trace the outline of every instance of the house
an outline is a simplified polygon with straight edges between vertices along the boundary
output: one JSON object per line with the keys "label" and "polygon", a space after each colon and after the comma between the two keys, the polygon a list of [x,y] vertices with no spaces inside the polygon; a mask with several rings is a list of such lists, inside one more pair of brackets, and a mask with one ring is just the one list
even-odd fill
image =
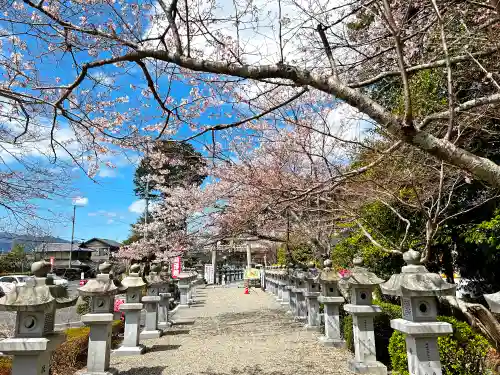
{"label": "house", "polygon": [[71,267],[78,267],[82,265],[90,265],[91,261],[92,250],[81,248],[79,243],[74,243],[73,245],[70,243],[42,243],[35,247],[33,251],[33,261],[43,260],[49,261],[53,258],[55,267],[69,267],[70,259],[70,253],[71,255]]}
{"label": "house", "polygon": [[113,253],[116,253],[122,245],[122,244],[116,241],[107,239],[93,238],[79,245],[82,249],[91,250],[91,261],[98,263],[101,263],[102,261],[109,260]]}

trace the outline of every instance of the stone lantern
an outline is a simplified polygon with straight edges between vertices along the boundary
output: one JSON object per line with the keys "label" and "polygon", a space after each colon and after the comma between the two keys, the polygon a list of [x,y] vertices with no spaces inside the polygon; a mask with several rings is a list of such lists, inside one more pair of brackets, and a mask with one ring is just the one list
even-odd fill
{"label": "stone lantern", "polygon": [[355,354],[355,359],[349,362],[349,366],[351,371],[357,374],[363,374],[386,375],[387,371],[386,366],[376,360],[376,353],[373,317],[381,312],[381,307],[372,304],[372,294],[376,286],[384,282],[373,273],[362,267],[362,258],[355,258],[353,262],[354,266],[350,274],[346,279],[350,292],[351,303],[344,305],[344,310],[348,312],[352,316],[353,324],[353,334]]}
{"label": "stone lantern", "polygon": [[277,281],[277,285],[278,291],[276,298],[277,302],[283,302],[283,293],[285,284],[284,281],[284,270],[282,270],[281,266],[278,266],[278,268],[276,272]]}
{"label": "stone lantern", "polygon": [[46,277],[51,267],[49,263],[42,261],[33,263],[31,269],[34,275],[34,279],[28,279],[24,285],[17,286],[0,299],[0,310],[16,312],[16,319],[14,337],[5,339],[0,341],[0,350],[3,354],[13,356],[12,375],[48,375],[49,371],[51,354],[65,339],[64,333],[54,333],[54,321],[56,309],[72,306],[76,304],[78,297],[69,297],[65,288],[53,285],[53,280]]}
{"label": "stone lantern", "polygon": [[270,265],[266,271],[265,277],[266,275],[266,291],[270,294],[274,294],[274,287],[273,274],[273,270],[271,266]]}
{"label": "stone lantern", "polygon": [[160,301],[158,307],[158,328],[162,329],[166,329],[170,326],[169,319],[169,309],[170,299],[172,295],[170,292],[170,285],[172,281],[169,271],[169,267],[163,266],[160,275],[161,280],[164,282],[160,285],[159,290]]}
{"label": "stone lantern", "polygon": [[180,294],[180,300],[179,307],[188,307],[190,306],[189,297],[188,299],[189,294],[190,284],[190,275],[185,272],[180,272],[178,276],[177,275],[178,281],[178,286]]}
{"label": "stone lantern", "polygon": [[285,306],[289,306],[290,300],[290,296],[289,283],[290,283],[288,275],[288,269],[284,268],[287,267],[283,265],[282,268],[281,273],[282,291],[282,300],[281,304]]}
{"label": "stone lantern", "polygon": [[407,265],[403,267],[400,274],[392,275],[388,281],[381,285],[382,292],[387,295],[400,296],[403,318],[391,320],[391,327],[405,334],[409,371],[411,375],[424,375],[428,374],[437,375],[442,374],[437,337],[452,334],[453,330],[451,324],[437,321],[437,296],[456,295],[456,285],[448,283],[435,273],[430,273],[420,262],[420,253],[411,249],[403,254],[403,258]]}
{"label": "stone lantern", "polygon": [[289,310],[287,313],[293,314],[291,315],[294,316],[296,311],[297,311],[296,294],[295,289],[296,285],[295,280],[295,271],[293,268],[293,264],[290,264],[288,270],[288,276],[289,284],[287,288],[289,292]]}
{"label": "stone lantern", "polygon": [[122,280],[122,285],[127,288],[126,295],[126,302],[120,305],[119,308],[125,315],[124,339],[122,345],[117,349],[113,351],[113,354],[121,356],[136,355],[143,354],[145,350],[144,346],[139,344],[139,339],[141,312],[143,307],[142,301],[142,291],[146,284],[139,274],[140,270],[140,264],[133,264],[130,268],[129,275]]}
{"label": "stone lantern", "polygon": [[296,295],[296,307],[295,320],[302,321],[307,320],[307,306],[305,296],[306,289],[305,282],[305,275],[304,271],[300,268],[298,268],[295,275],[296,285],[294,291]]}
{"label": "stone lantern", "polygon": [[305,284],[306,286],[304,294],[305,299],[307,308],[307,323],[305,327],[308,330],[319,330],[320,326],[319,303],[318,298],[320,295],[317,271],[314,265],[311,261],[308,266],[309,266],[309,272],[305,274]]}
{"label": "stone lantern", "polygon": [[343,347],[345,346],[345,342],[341,338],[340,316],[339,312],[340,306],[344,302],[344,298],[340,295],[338,287],[339,277],[337,273],[331,269],[332,260],[326,260],[324,263],[324,268],[320,275],[319,280],[321,287],[321,294],[317,300],[324,305],[324,316],[325,334],[319,338],[319,341],[326,346]]}
{"label": "stone lantern", "polygon": [[163,281],[158,273],[161,269],[161,264],[152,264],[149,275],[146,277],[147,287],[147,295],[141,298],[146,311],[145,322],[145,326],[140,335],[140,339],[148,339],[159,338],[162,334],[164,332],[158,329],[158,306],[161,299],[159,295],[159,288],[163,285]]}
{"label": "stone lantern", "polygon": [[109,375],[114,373],[109,368],[112,329],[114,305],[114,299],[115,295],[125,292],[126,288],[117,281],[110,275],[111,267],[111,263],[105,262],[99,266],[100,274],[94,279],[89,280],[85,285],[78,289],[80,296],[91,298],[90,309],[90,313],[86,314],[81,317],[82,322],[90,328],[87,363],[87,372],[83,375]]}

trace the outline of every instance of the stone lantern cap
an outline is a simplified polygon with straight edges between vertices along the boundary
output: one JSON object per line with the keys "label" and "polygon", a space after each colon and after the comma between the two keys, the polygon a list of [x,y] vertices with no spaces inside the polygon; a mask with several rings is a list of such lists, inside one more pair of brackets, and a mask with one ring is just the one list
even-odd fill
{"label": "stone lantern cap", "polygon": [[191,277],[189,276],[191,275],[187,273],[183,271],[184,272],[180,272],[177,276],[178,279],[183,279]]}
{"label": "stone lantern cap", "polygon": [[52,285],[52,280],[46,277],[51,267],[50,263],[44,261],[40,261],[32,264],[31,270],[35,277],[28,279],[24,285],[17,286],[0,299],[0,311],[16,311],[18,312],[25,311],[29,312],[34,311],[49,311],[54,305],[58,309],[75,305],[79,296],[69,296],[66,289],[61,286]]}
{"label": "stone lantern cap", "polygon": [[158,287],[164,284],[165,282],[161,276],[160,276],[159,272],[161,269],[161,265],[159,264],[153,264],[151,268],[150,274],[146,277],[147,285],[149,287]]}
{"label": "stone lantern cap", "polygon": [[130,270],[129,275],[124,278],[121,282],[122,285],[128,288],[141,288],[145,286],[146,284],[143,280],[141,276],[139,274],[140,269],[140,265],[138,264],[133,264],[130,268]]}
{"label": "stone lantern cap", "polygon": [[331,260],[326,260],[324,263],[324,267],[319,277],[320,282],[325,283],[337,283],[341,280],[337,272],[331,269],[332,264]]}
{"label": "stone lantern cap", "polygon": [[126,291],[126,286],[122,285],[119,281],[114,279],[110,274],[111,269],[112,265],[107,262],[103,262],[99,267],[100,275],[99,273],[95,279],[90,279],[85,285],[78,289],[81,296],[89,296],[89,297],[102,295],[106,295],[110,296],[113,295],[120,294]]}
{"label": "stone lantern cap", "polygon": [[374,273],[367,270],[366,268],[362,267],[363,260],[360,258],[355,258],[353,261],[354,266],[351,270],[350,275],[343,280],[350,286],[372,286],[379,285],[385,281],[374,274]]}
{"label": "stone lantern cap", "polygon": [[294,278],[295,276],[295,278],[300,280],[304,280],[306,275],[304,271],[301,269],[296,269],[295,272]]}
{"label": "stone lantern cap", "polygon": [[400,296],[432,296],[455,295],[456,291],[456,285],[448,283],[435,273],[430,273],[424,266],[420,264],[420,252],[411,249],[403,254],[403,258],[407,264],[407,266],[402,267],[402,272],[391,276],[389,280],[381,285],[382,293],[389,295]]}
{"label": "stone lantern cap", "polygon": [[170,268],[167,266],[163,266],[161,271],[160,276],[164,281],[168,282],[172,280],[170,272]]}
{"label": "stone lantern cap", "polygon": [[484,294],[484,297],[489,306],[490,310],[494,313],[500,313],[500,292],[495,292],[497,293],[489,294]]}

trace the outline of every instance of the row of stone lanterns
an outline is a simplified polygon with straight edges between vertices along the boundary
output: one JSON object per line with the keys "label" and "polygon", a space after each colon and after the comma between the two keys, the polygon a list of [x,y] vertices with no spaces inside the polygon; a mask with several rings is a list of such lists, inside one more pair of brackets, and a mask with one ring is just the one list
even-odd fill
{"label": "row of stone lanterns", "polygon": [[[442,375],[437,339],[440,336],[453,333],[451,324],[437,321],[437,296],[456,295],[456,286],[448,283],[437,274],[428,272],[424,265],[420,265],[420,253],[411,249],[402,255],[407,265],[402,268],[402,272],[393,276],[386,282],[362,266],[362,260],[358,258],[354,260],[354,267],[346,276],[341,277],[331,269],[331,261],[325,261],[325,267],[319,275],[312,264],[308,270],[279,267],[270,267],[265,271],[267,291],[275,295],[278,301],[283,301],[283,289],[289,291],[288,301],[284,300],[295,320],[307,320],[305,327],[309,329],[317,329],[319,325],[319,303],[324,304],[324,326],[325,334],[318,339],[324,344],[339,347],[345,344],[341,337],[339,306],[344,303],[344,298],[340,295],[338,286],[341,282],[349,290],[350,303],[344,305],[344,310],[353,317],[353,338],[355,357],[349,363],[350,370],[357,374],[387,375],[386,366],[376,360],[376,353],[374,329],[374,316],[382,312],[380,307],[372,303],[372,296],[375,289],[379,284],[384,294],[400,297],[402,309],[402,318],[391,320],[391,327],[405,334],[409,371],[410,375]],[[492,309],[500,309],[500,293],[485,296]]]}
{"label": "row of stone lanterns", "polygon": [[244,276],[244,268],[240,267],[228,266],[224,265],[217,268],[215,272],[215,283],[217,284],[224,285],[229,283],[243,280]]}
{"label": "row of stone lanterns", "polygon": [[[162,270],[159,264],[153,265],[145,283],[139,273],[140,264],[131,265],[129,275],[120,282],[111,275],[111,264],[105,262],[98,267],[100,272],[95,279],[89,280],[87,284],[78,289],[79,296],[90,297],[90,312],[82,316],[82,322],[90,328],[87,363],[87,372],[83,375],[107,375],[112,373],[109,367],[110,362],[114,301],[116,295],[126,293],[126,301],[119,307],[125,316],[124,339],[121,346],[112,353],[116,355],[136,355],[144,353],[145,349],[139,340],[159,337],[168,326],[168,304],[171,294],[171,281],[166,267]],[[76,304],[78,296],[69,297],[65,288],[54,285],[53,280],[49,274],[50,264],[43,261],[32,264],[33,279],[28,279],[25,285],[17,286],[0,299],[0,309],[17,312],[14,337],[0,341],[0,351],[13,357],[12,375],[45,375],[49,374],[51,352],[65,340],[64,334],[54,332],[54,321],[56,309],[72,306]],[[191,304],[193,300],[193,288],[200,282],[196,272],[189,271],[179,275],[179,283],[189,286],[185,289],[186,300]],[[146,308],[146,322],[144,330],[139,334],[142,307]],[[143,288],[147,286],[147,296],[142,296]]]}

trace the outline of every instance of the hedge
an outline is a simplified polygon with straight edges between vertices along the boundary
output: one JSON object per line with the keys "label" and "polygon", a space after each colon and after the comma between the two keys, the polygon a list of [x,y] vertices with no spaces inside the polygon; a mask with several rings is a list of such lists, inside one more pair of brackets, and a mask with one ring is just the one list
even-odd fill
{"label": "hedge", "polygon": [[[439,316],[438,321],[450,323],[453,327],[453,335],[439,337],[438,342],[441,362],[443,371],[443,375],[474,375],[486,373],[485,360],[490,347],[489,343],[482,335],[475,333],[467,323],[461,322],[452,317]],[[409,375],[407,361],[407,356],[405,342],[405,335],[400,332],[395,331],[391,337],[388,349],[391,357],[393,372],[396,375]]]}
{"label": "hedge", "polygon": [[[70,328],[65,331],[66,336],[66,340],[53,352],[51,362],[50,375],[63,375],[72,374],[78,370],[86,366],[87,358],[89,331],[89,327],[83,327],[79,328]],[[119,334],[123,332],[124,327],[122,321],[113,321],[112,338],[112,346],[116,347],[119,341]],[[0,375],[11,375],[11,359],[7,357],[0,358]]]}
{"label": "hedge", "polygon": [[[443,375],[474,375],[486,373],[485,362],[490,346],[488,342],[482,335],[475,333],[467,323],[461,322],[452,317],[439,316],[438,320],[452,324],[454,331],[452,335],[440,337],[438,339]],[[388,368],[393,370],[394,375],[408,375],[405,335],[400,332],[393,330],[390,326],[390,320],[402,317],[401,306],[379,301],[373,303],[381,307],[382,313],[374,317],[374,325],[377,360],[385,364]],[[352,317],[347,315],[344,319],[344,337],[349,350],[354,352],[352,326]]]}

